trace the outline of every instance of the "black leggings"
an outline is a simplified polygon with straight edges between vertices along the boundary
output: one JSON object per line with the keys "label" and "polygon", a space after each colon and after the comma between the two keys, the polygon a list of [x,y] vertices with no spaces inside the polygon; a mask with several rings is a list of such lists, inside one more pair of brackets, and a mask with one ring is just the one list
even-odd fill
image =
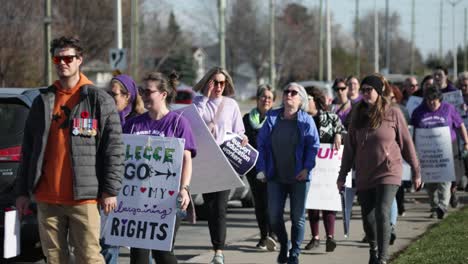
{"label": "black leggings", "polygon": [[152,257],[157,264],[161,263],[166,264],[177,264],[178,262],[176,257],[174,253],[174,244],[177,232],[180,226],[181,222],[180,218],[176,216],[176,220],[173,240],[172,245],[173,246],[171,251],[152,250],[147,249],[135,248],[130,248],[130,264],[150,264],[150,251],[151,251]]}
{"label": "black leggings", "polygon": [[374,188],[366,190],[358,190],[358,198],[360,203],[364,230],[370,246],[371,250],[378,248],[379,258],[385,261],[388,259],[388,250],[390,239],[391,226],[390,223],[390,216],[391,206],[399,186],[397,185],[391,185],[379,184]]}

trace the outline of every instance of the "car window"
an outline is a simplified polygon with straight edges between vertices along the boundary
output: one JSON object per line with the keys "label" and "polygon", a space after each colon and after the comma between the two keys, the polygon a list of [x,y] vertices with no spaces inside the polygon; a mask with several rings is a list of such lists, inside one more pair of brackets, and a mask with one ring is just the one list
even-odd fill
{"label": "car window", "polygon": [[189,92],[178,91],[176,97],[176,101],[183,100],[190,100],[192,98],[192,94]]}
{"label": "car window", "polygon": [[23,134],[24,127],[25,123],[29,110],[29,108],[17,100],[0,100],[0,124],[2,125],[2,129],[0,129],[0,148],[21,145]]}

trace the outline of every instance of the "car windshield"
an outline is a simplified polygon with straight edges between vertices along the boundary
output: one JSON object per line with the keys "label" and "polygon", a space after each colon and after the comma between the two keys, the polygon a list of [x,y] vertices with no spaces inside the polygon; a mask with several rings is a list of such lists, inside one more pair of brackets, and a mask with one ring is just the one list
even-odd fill
{"label": "car windshield", "polygon": [[0,100],[0,124],[2,125],[2,129],[0,129],[0,149],[8,147],[21,145],[22,140],[25,121],[29,112],[29,108],[23,104],[18,100]]}

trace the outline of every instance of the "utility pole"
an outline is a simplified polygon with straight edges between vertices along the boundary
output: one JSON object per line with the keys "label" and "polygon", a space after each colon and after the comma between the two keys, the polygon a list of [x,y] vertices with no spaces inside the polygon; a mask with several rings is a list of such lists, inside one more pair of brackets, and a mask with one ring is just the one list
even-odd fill
{"label": "utility pole", "polygon": [[327,82],[331,82],[332,76],[332,66],[331,47],[331,34],[330,15],[329,0],[326,0],[326,30],[327,30],[326,34],[326,38],[327,46],[326,45],[327,51]]}
{"label": "utility pole", "polygon": [[319,81],[323,81],[323,43],[324,45],[323,36],[323,0],[320,0],[319,9],[319,77]]}
{"label": "utility pole", "polygon": [[121,49],[123,48],[122,31],[122,17],[121,4],[121,0],[115,0],[115,15],[116,35],[116,48],[120,50]]}
{"label": "utility pole", "polygon": [[138,71],[139,60],[139,56],[138,52],[139,48],[139,1],[137,0],[131,0],[131,17],[132,21],[131,26],[131,47],[132,69],[132,76],[135,80],[139,80]]}
{"label": "utility pole", "polygon": [[415,51],[415,0],[412,0],[411,19],[411,33],[410,60],[410,74],[413,75],[414,73],[414,67],[415,61],[414,63],[415,57],[414,59],[415,53],[414,55]]}
{"label": "utility pole", "polygon": [[457,4],[461,2],[461,0],[457,0],[457,1],[452,0],[448,2],[452,5],[452,37],[453,53],[453,80],[454,82],[457,78],[458,72],[457,65],[457,49],[455,39],[455,8]]}
{"label": "utility pole", "polygon": [[374,0],[374,72],[377,73],[379,72],[379,39],[378,20],[377,1],[378,0]]}
{"label": "utility pole", "polygon": [[276,77],[275,56],[275,0],[270,0],[270,83],[274,90],[276,87]]}
{"label": "utility pole", "polygon": [[386,0],[385,15],[385,27],[386,33],[385,31],[386,50],[386,73],[389,74],[390,74],[390,41],[389,30],[390,32],[389,23],[389,0]]}
{"label": "utility pole", "polygon": [[51,4],[51,0],[45,0],[45,4],[44,31],[44,77],[45,85],[50,85],[52,82],[52,76],[51,55],[49,54],[49,50],[48,48],[51,41],[51,27],[52,19]]}
{"label": "utility pole", "polygon": [[463,49],[464,59],[464,71],[467,71],[467,9],[465,6],[464,11],[464,45]]}
{"label": "utility pole", "polygon": [[219,41],[220,57],[220,61],[219,63],[222,68],[226,69],[225,45],[225,16],[226,4],[226,0],[218,0],[219,23]]}
{"label": "utility pole", "polygon": [[359,0],[356,0],[355,5],[355,26],[356,30],[355,35],[355,50],[356,68],[356,76],[360,77],[360,32],[359,13]]}
{"label": "utility pole", "polygon": [[443,34],[443,0],[440,0],[440,13],[439,18],[440,16],[439,25],[439,59],[441,63],[443,60],[443,40],[442,42]]}

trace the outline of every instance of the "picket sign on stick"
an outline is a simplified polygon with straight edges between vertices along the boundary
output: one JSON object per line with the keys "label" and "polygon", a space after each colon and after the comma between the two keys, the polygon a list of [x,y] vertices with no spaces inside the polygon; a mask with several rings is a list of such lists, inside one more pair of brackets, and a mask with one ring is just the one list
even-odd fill
{"label": "picket sign on stick", "polygon": [[415,144],[421,166],[421,171],[422,181],[427,183],[430,182],[446,182],[455,180],[455,175],[454,162],[452,152],[452,148],[451,137],[449,127],[445,126],[446,127],[428,128],[416,128],[415,133]]}

